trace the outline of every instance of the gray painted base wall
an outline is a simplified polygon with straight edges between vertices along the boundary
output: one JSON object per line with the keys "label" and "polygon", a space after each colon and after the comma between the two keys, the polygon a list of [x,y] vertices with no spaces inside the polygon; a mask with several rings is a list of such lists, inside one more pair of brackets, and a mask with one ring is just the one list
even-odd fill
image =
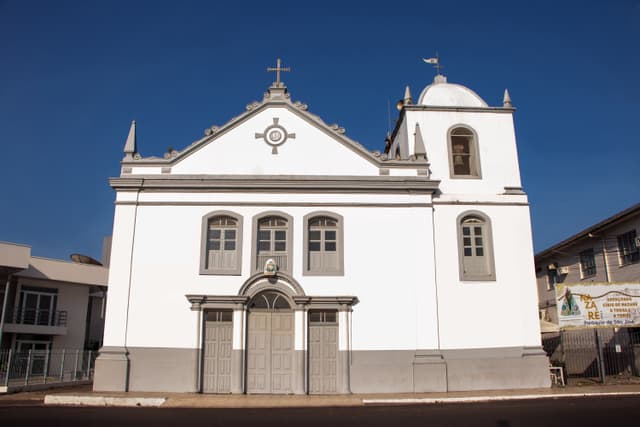
{"label": "gray painted base wall", "polygon": [[93,384],[93,391],[126,391],[129,366],[128,353],[126,349],[122,347],[102,347],[95,362],[95,370]]}
{"label": "gray painted base wall", "polygon": [[539,388],[547,388],[551,386],[548,367],[549,363],[547,356],[541,348],[503,348],[505,349],[459,350],[442,352],[447,363],[448,375],[448,391],[514,389]]}
{"label": "gray painted base wall", "polygon": [[295,350],[294,353],[294,366],[293,368],[294,372],[292,376],[292,390],[293,394],[305,394],[305,386],[306,382],[305,379],[306,365],[307,351]]}
{"label": "gray painted base wall", "polygon": [[383,393],[404,392],[413,391],[413,367],[412,365],[415,351],[409,350],[405,351],[352,351],[350,371],[350,379],[351,391],[354,393]]}
{"label": "gray painted base wall", "polygon": [[195,349],[155,348],[129,348],[130,368],[130,374],[129,391],[159,391],[192,392],[197,392],[197,375],[199,351]]}
{"label": "gray painted base wall", "polygon": [[[542,388],[550,387],[547,357],[540,347],[528,348],[509,348],[477,349],[433,351],[426,350],[386,351],[352,351],[350,359],[347,352],[340,352],[340,362],[350,371],[339,383],[339,393],[355,393],[399,393],[502,389]],[[198,360],[200,352],[195,349],[146,348],[102,348],[96,363],[94,391],[125,391],[128,377],[128,391],[197,392]],[[295,365],[297,371],[293,377],[293,393],[305,393],[301,388],[305,383],[305,352],[296,352]],[[243,381],[241,369],[243,352],[234,352],[233,363],[232,393],[241,392]]]}
{"label": "gray painted base wall", "polygon": [[230,392],[233,394],[242,394],[244,389],[244,380],[242,374],[243,365],[245,358],[245,354],[244,350],[232,350],[231,382],[231,388]]}
{"label": "gray painted base wall", "polygon": [[448,391],[508,389],[544,388],[550,387],[550,379],[548,371],[548,360],[541,348],[516,348],[475,349],[435,351],[354,351],[352,355],[351,374],[351,391],[355,393],[441,392]]}
{"label": "gray painted base wall", "polygon": [[101,349],[96,362],[93,391],[161,391],[184,392],[196,392],[199,350],[195,349],[155,348],[105,348]]}

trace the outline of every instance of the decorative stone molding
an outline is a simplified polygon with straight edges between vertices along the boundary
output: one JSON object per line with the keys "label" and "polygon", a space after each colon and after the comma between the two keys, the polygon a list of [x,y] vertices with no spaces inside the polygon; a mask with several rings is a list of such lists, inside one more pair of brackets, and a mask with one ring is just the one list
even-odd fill
{"label": "decorative stone molding", "polygon": [[214,125],[209,128],[205,129],[204,133],[205,133],[206,136],[209,136],[215,134],[219,129],[219,127],[215,125]]}
{"label": "decorative stone molding", "polygon": [[221,296],[198,294],[200,295],[187,294],[185,296],[191,305],[191,311],[200,311],[204,309],[219,308],[217,309],[226,308],[233,309],[239,305],[244,306],[250,298],[246,296],[239,296],[235,295],[229,296]]}
{"label": "decorative stone molding", "polygon": [[331,124],[333,125],[329,125],[330,129],[339,134],[345,134],[345,128],[341,127],[337,124]]}
{"label": "decorative stone molding", "polygon": [[339,311],[352,311],[351,307],[359,303],[359,299],[355,296],[293,296],[293,299],[296,304],[304,306],[307,308],[333,308]]}
{"label": "decorative stone molding", "polygon": [[523,191],[522,187],[510,186],[505,186],[504,189],[504,195],[525,195],[527,194]]}
{"label": "decorative stone molding", "polygon": [[289,133],[283,126],[279,124],[279,118],[275,117],[273,119],[273,124],[266,127],[262,133],[255,132],[255,138],[258,139],[262,138],[265,142],[272,147],[272,154],[278,154],[277,148],[285,143],[289,139],[296,139],[296,133]]}
{"label": "decorative stone molding", "polygon": [[178,156],[179,152],[174,149],[170,148],[169,148],[167,152],[164,153],[163,158],[166,159],[170,159],[174,158]]}
{"label": "decorative stone molding", "polygon": [[[238,292],[239,296],[249,297],[259,292],[268,288],[282,291],[287,290],[289,296],[294,297],[305,296],[304,288],[292,277],[286,274],[287,273],[278,272],[276,276],[270,277],[266,276],[261,272],[260,272],[250,277],[241,287]],[[276,286],[278,282],[286,284],[288,289]]]}
{"label": "decorative stone molding", "polygon": [[295,101],[293,104],[293,106],[301,110],[306,111],[308,110],[308,105],[299,101]]}

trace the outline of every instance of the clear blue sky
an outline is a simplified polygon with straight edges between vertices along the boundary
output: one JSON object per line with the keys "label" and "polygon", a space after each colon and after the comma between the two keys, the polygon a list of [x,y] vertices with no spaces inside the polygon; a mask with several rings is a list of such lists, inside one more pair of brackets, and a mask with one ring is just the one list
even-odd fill
{"label": "clear blue sky", "polygon": [[405,84],[410,84],[415,98],[434,76],[434,70],[419,59],[439,52],[448,80],[471,87],[491,105],[500,105],[505,86],[513,98],[523,184],[530,197],[535,246],[538,251],[640,200],[640,141],[638,130],[640,115],[640,0],[584,1],[469,1],[323,2],[69,1],[0,0],[0,183],[0,240],[30,244],[34,255],[63,258],[76,251],[100,258],[102,237],[111,234],[114,195],[106,179],[118,175],[124,142],[132,119],[138,122],[138,147],[143,155],[162,155],[168,146],[181,149],[202,136],[205,128],[242,113],[249,102],[259,99],[274,77],[264,70],[279,56],[294,71],[283,76],[293,98],[304,102],[327,122],[345,126],[348,135],[372,150],[381,149],[388,126],[387,106],[402,97]]}

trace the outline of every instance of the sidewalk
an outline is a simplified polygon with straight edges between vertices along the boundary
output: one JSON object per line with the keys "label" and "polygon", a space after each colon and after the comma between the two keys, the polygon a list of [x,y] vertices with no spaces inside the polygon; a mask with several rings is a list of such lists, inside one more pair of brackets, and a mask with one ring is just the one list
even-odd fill
{"label": "sidewalk", "polygon": [[139,392],[121,393],[93,392],[87,386],[64,389],[14,394],[0,397],[0,402],[4,405],[18,404],[49,405],[149,407],[174,408],[276,408],[299,407],[335,407],[381,405],[433,404],[444,403],[458,403],[559,398],[598,396],[640,396],[640,384],[616,384],[612,385],[572,385],[547,389],[507,390],[436,393],[370,394],[330,395],[315,396],[303,395],[215,395],[192,393],[143,393]]}

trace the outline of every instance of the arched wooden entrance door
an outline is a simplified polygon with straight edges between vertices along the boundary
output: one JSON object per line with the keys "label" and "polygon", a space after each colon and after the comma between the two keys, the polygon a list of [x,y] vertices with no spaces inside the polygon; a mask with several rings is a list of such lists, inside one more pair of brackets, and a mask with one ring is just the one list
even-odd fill
{"label": "arched wooden entrance door", "polygon": [[276,291],[267,290],[255,295],[249,303],[248,308],[247,355],[247,393],[263,393],[284,394],[293,393],[294,369],[294,314],[291,306],[286,296]]}

